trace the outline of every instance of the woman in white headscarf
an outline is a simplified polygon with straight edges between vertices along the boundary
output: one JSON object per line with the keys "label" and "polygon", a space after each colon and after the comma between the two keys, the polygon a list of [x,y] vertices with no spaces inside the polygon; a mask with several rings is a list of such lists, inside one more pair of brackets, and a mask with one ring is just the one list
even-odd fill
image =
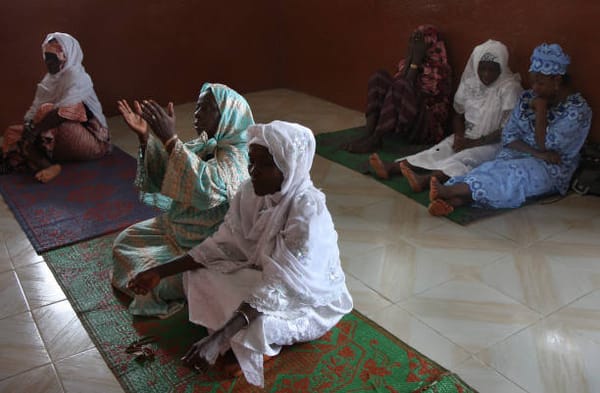
{"label": "woman in white headscarf", "polygon": [[77,40],[69,34],[56,32],[47,35],[42,45],[42,53],[48,72],[38,85],[33,103],[25,115],[23,125],[9,127],[4,134],[2,161],[3,172],[24,169],[32,169],[37,180],[46,183],[58,176],[61,170],[60,162],[89,160],[100,158],[111,150],[110,137],[101,105],[94,90],[92,81],[82,65],[83,53]]}
{"label": "woman in white headscarf", "polygon": [[336,232],[325,202],[325,195],[313,186],[309,174],[315,151],[315,140],[311,130],[296,124],[276,121],[269,124],[249,126],[250,164],[250,180],[244,183],[235,197],[223,223],[215,234],[182,256],[169,263],[138,274],[130,283],[130,288],[137,293],[144,294],[151,290],[162,278],[185,271],[184,286],[192,322],[207,327],[212,333],[192,346],[184,358],[185,362],[199,369],[215,362],[218,356],[232,349],[247,380],[258,386],[264,385],[263,356],[276,356],[283,346],[319,338],[334,326],[353,306],[340,263]]}
{"label": "woman in white headscarf", "polygon": [[[432,148],[400,160],[390,165],[386,165],[375,155],[370,156],[370,162],[379,177],[386,178],[394,174],[401,174],[406,177],[413,191],[420,192],[428,187],[432,175],[444,183],[449,177],[462,175],[484,162],[493,159],[500,148],[501,130],[508,119],[522,89],[519,75],[511,72],[508,63],[508,52],[506,46],[500,42],[490,39],[474,48],[462,75],[460,84],[454,98],[454,108],[456,113],[453,123],[454,133]],[[418,175],[413,171],[418,168],[430,171],[425,175]]]}

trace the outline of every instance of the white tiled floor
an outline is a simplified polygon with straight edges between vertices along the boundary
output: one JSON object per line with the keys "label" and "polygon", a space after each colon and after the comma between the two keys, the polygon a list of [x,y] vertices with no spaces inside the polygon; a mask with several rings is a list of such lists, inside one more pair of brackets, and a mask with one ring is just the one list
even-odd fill
{"label": "white tiled floor", "polygon": [[[600,392],[600,298],[600,198],[571,196],[551,204],[529,206],[462,227],[445,219],[430,217],[424,207],[370,179],[317,156],[313,168],[313,181],[325,191],[340,238],[341,255],[356,308],[376,321],[405,342],[458,374],[482,393],[505,393]],[[120,392],[121,388],[102,360],[41,257],[36,254],[6,205],[0,207],[0,392]],[[258,123],[278,119],[301,122],[319,133],[361,125],[364,119],[362,114],[301,93],[279,89],[247,94]],[[115,143],[132,154],[136,149],[136,140],[118,118],[111,118],[110,123]],[[191,114],[193,103],[176,107],[182,137],[191,136]]]}

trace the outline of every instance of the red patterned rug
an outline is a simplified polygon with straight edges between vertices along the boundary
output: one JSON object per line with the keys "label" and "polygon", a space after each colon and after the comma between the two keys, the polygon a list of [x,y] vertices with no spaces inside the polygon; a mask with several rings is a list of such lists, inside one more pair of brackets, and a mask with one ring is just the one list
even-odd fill
{"label": "red patterned rug", "polygon": [[136,160],[115,146],[111,154],[99,160],[65,164],[61,174],[49,184],[43,184],[35,180],[31,174],[13,174],[0,176],[0,192],[34,247],[38,253],[116,231],[132,224],[155,216],[158,211],[139,202],[137,191],[133,185],[136,172]]}
{"label": "red patterned rug", "polygon": [[[112,267],[111,250],[114,234],[47,252],[44,257],[74,308],[108,365],[127,392],[174,392],[183,393],[216,392],[389,392],[402,393],[415,392],[464,393],[475,392],[456,376],[399,340],[376,324],[357,312],[349,314],[325,336],[312,342],[284,348],[280,355],[265,364],[265,390],[247,384],[244,378],[229,378],[215,368],[204,375],[186,368],[179,359],[192,343],[206,335],[206,330],[188,322],[187,312],[183,311],[169,319],[134,318],[129,314],[125,302],[117,297],[110,285],[109,275]],[[150,335],[158,337],[158,342],[151,344],[155,359],[142,361],[136,360],[134,355],[124,352],[127,346],[141,337]]]}

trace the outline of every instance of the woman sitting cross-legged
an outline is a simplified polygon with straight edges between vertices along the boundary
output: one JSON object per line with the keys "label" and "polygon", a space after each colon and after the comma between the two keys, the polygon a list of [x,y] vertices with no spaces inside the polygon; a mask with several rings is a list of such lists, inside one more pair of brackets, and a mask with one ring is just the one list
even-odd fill
{"label": "woman sitting cross-legged", "polygon": [[353,303],[345,284],[345,277],[340,264],[337,234],[322,192],[313,186],[309,173],[315,153],[315,140],[311,130],[297,124],[275,121],[269,124],[249,127],[250,161],[249,171],[251,179],[242,185],[234,199],[223,223],[215,234],[185,254],[167,263],[137,274],[128,285],[138,295],[147,293],[164,279],[185,272],[183,281],[189,308],[190,321],[209,329],[210,335],[194,344],[183,358],[185,362],[199,369],[214,363],[220,355],[232,350],[248,382],[263,386],[263,356],[276,356],[283,346],[317,339],[326,333],[346,314],[352,310]]}
{"label": "woman sitting cross-legged", "polygon": [[[225,85],[205,83],[199,96],[194,117],[194,124],[198,137],[187,142],[180,141],[175,133],[175,119],[172,104],[169,104],[166,112],[154,102],[134,103],[134,112],[124,100],[119,102],[119,109],[127,123],[138,136],[140,141],[137,181],[144,203],[162,208],[167,211],[157,217],[130,226],[116,238],[113,248],[113,286],[132,297],[134,293],[127,288],[128,281],[139,272],[161,264],[187,251],[213,233],[220,225],[238,188],[247,178],[247,127],[253,124],[252,112],[246,100],[236,92]],[[135,296],[129,307],[131,314],[167,317],[183,307],[181,299],[181,277],[172,277],[165,280],[147,296]],[[150,127],[155,135],[149,132]]]}
{"label": "woman sitting cross-legged", "polygon": [[38,85],[33,103],[25,115],[23,125],[10,126],[4,133],[2,152],[0,163],[0,173],[7,173],[15,171],[33,171],[36,179],[43,183],[49,182],[58,176],[62,169],[61,164],[68,161],[81,161],[99,159],[111,151],[110,136],[100,103],[94,90],[92,81],[82,64],[83,54],[79,42],[69,34],[56,32],[47,35],[42,45],[42,53],[48,72]]}
{"label": "woman sitting cross-legged", "polygon": [[579,152],[589,132],[592,113],[584,98],[570,87],[566,72],[570,59],[558,44],[543,44],[535,48],[531,57],[530,74],[533,89],[523,93],[502,133],[502,149],[494,160],[486,162],[463,176],[451,177],[444,186],[433,176],[430,182],[430,199],[429,212],[433,215],[448,215],[455,207],[473,203],[477,206],[496,208],[513,208],[522,205],[528,198],[553,193],[565,194],[579,160]]}
{"label": "woman sitting cross-legged", "polygon": [[411,143],[417,144],[438,143],[445,135],[445,124],[448,116],[451,88],[451,69],[447,60],[445,44],[435,27],[430,25],[421,25],[411,35],[408,43],[407,56],[399,62],[397,71],[393,77],[386,71],[377,71],[370,79],[368,85],[366,120],[366,135],[341,147],[351,153],[369,153],[381,148],[383,137],[390,133],[398,134]]}
{"label": "woman sitting cross-legged", "polygon": [[[443,184],[449,177],[463,175],[484,162],[493,159],[500,149],[501,129],[507,121],[522,91],[519,75],[511,72],[508,66],[508,51],[501,42],[490,40],[474,48],[461,78],[461,82],[454,98],[454,107],[456,112],[453,123],[454,133],[432,148],[393,163],[382,162],[377,154],[370,155],[369,162],[378,177],[387,178],[396,174],[405,175],[413,192],[421,192],[429,187],[430,178],[434,176]],[[429,171],[425,174],[417,174],[414,169],[424,169]]]}

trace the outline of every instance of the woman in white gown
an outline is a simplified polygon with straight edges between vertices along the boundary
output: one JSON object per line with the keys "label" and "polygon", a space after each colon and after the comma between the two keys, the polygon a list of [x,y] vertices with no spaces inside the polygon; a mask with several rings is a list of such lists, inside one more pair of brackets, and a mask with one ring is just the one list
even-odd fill
{"label": "woman in white gown", "polygon": [[317,339],[333,327],[353,306],[340,263],[336,232],[322,192],[313,186],[309,173],[315,153],[315,140],[311,130],[297,124],[275,121],[269,124],[249,126],[250,180],[243,184],[234,198],[223,223],[215,234],[173,261],[140,273],[130,281],[129,288],[142,295],[157,285],[161,278],[184,271],[184,291],[189,304],[190,321],[208,328],[211,334],[193,345],[182,360],[199,369],[215,362],[219,355],[232,350],[248,382],[260,386],[264,385],[263,356],[277,356],[282,346]]}
{"label": "woman in white gown", "polygon": [[[506,46],[500,42],[491,39],[475,47],[465,67],[460,84],[454,98],[454,108],[456,113],[453,122],[454,133],[438,144],[425,151],[401,159],[392,164],[383,163],[377,155],[372,155],[369,160],[379,177],[387,178],[395,174],[401,174],[406,177],[413,191],[420,192],[428,187],[430,178],[434,176],[443,183],[450,177],[465,174],[482,163],[494,159],[500,148],[501,130],[509,117],[522,89],[519,74],[511,72],[508,66],[508,52]],[[419,175],[413,171],[418,168],[430,171],[425,175]]]}

